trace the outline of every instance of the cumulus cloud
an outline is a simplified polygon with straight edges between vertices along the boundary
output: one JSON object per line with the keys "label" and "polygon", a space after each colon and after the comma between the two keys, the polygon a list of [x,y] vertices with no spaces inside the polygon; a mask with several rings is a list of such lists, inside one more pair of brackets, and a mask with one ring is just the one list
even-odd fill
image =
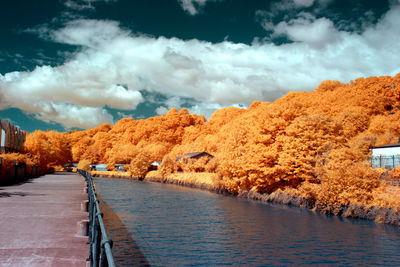
{"label": "cumulus cloud", "polygon": [[[270,3],[268,10],[258,10],[255,12],[256,18],[262,25],[264,29],[275,34],[271,37],[273,37],[285,30],[284,24],[289,22],[289,24],[296,20],[300,22],[299,16],[303,18],[304,22],[310,20],[310,16],[315,19],[315,15],[326,9],[328,5],[333,1],[331,0],[283,0],[279,1]],[[274,23],[277,17],[284,17],[280,24],[278,29]],[[344,30],[348,30],[349,28],[345,29],[345,27],[343,27]],[[312,26],[317,26],[317,23]],[[307,9],[307,12],[303,11]],[[348,26],[346,23],[344,26]],[[294,32],[294,28],[292,32]]]}
{"label": "cumulus cloud", "polygon": [[42,119],[55,121],[69,127],[73,126],[87,128],[105,122],[111,122],[113,117],[104,109],[105,105],[118,109],[133,110],[143,99],[139,90],[162,94],[168,98],[167,104],[160,102],[157,112],[161,114],[173,104],[178,106],[180,99],[193,99],[193,106],[188,110],[201,114],[206,114],[215,108],[240,104],[247,105],[255,100],[271,101],[285,94],[290,90],[312,90],[324,79],[334,79],[346,82],[361,76],[382,75],[394,75],[400,72],[400,27],[400,7],[396,4],[378,22],[361,33],[348,32],[336,29],[328,19],[317,19],[310,14],[304,13],[291,21],[275,25],[273,29],[276,34],[284,35],[295,42],[281,45],[270,43],[256,42],[252,45],[234,43],[227,41],[215,44],[198,40],[185,41],[175,38],[153,37],[136,35],[122,28],[115,21],[76,20],[55,31],[48,30],[47,38],[62,43],[75,45],[81,47],[79,52],[62,65],[55,67],[41,66],[30,72],[11,72],[0,76],[0,108],[17,107]]}
{"label": "cumulus cloud", "polygon": [[322,18],[316,19],[312,14],[308,13],[300,13],[297,18],[293,19],[288,22],[281,22],[273,27],[269,24],[265,25],[269,30],[273,30],[273,35],[282,35],[287,36],[290,40],[298,42],[302,42],[314,47],[319,48],[332,43],[336,41],[340,38],[340,33],[334,26],[333,22],[326,18]]}
{"label": "cumulus cloud", "polygon": [[169,98],[161,104],[163,105],[161,107],[160,105],[157,109],[156,107],[156,112],[158,115],[162,115],[167,113],[170,109],[175,107],[176,109],[180,110],[184,101],[181,97],[177,96],[174,96]]}
{"label": "cumulus cloud", "polygon": [[143,100],[142,95],[138,91],[126,89],[122,86],[117,84],[118,78],[118,73],[107,68],[115,68],[110,61],[108,65],[107,58],[100,56],[96,58],[87,59],[84,54],[79,54],[75,59],[59,67],[54,68],[47,66],[38,67],[31,72],[12,72],[0,76],[1,108],[16,107],[30,113],[37,114],[38,118],[45,120],[52,120],[61,123],[67,127],[72,127],[89,128],[97,125],[102,122],[107,122],[112,123],[112,117],[103,107],[106,105],[113,108],[128,110],[135,109],[138,103]]}
{"label": "cumulus cloud", "polygon": [[99,122],[104,123],[113,123],[113,117],[104,109],[97,107],[79,106],[75,104],[63,103],[55,103],[47,101],[43,103],[38,103],[37,108],[36,118],[48,122],[54,121],[62,123],[65,126],[69,128],[75,127],[82,128],[92,128],[98,126]]}

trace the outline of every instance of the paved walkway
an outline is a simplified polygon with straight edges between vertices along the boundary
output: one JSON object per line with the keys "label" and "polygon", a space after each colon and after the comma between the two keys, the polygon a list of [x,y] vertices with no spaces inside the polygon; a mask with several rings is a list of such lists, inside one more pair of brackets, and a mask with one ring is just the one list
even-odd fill
{"label": "paved walkway", "polygon": [[87,245],[87,237],[77,236],[77,222],[88,218],[88,213],[80,211],[80,204],[83,200],[87,200],[87,196],[84,192],[84,178],[73,173],[57,173],[29,180],[24,184],[0,187],[0,266],[86,266],[86,258],[88,257],[89,245]]}

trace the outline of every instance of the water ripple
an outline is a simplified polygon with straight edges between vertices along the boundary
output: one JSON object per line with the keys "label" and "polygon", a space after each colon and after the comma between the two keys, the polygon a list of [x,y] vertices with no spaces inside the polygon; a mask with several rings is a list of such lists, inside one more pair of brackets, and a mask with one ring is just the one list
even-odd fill
{"label": "water ripple", "polygon": [[113,252],[122,264],[117,266],[146,265],[167,266],[232,265],[236,266],[287,265],[348,265],[355,266],[374,265],[389,266],[400,265],[400,232],[398,227],[387,225],[378,225],[373,222],[316,214],[308,210],[279,205],[267,205],[256,202],[216,194],[195,189],[162,184],[131,181],[123,179],[106,179],[96,178],[96,188],[102,199],[107,205],[113,219],[107,221],[108,213],[104,212],[107,228],[112,227],[112,240],[123,243],[119,249],[113,248]]}

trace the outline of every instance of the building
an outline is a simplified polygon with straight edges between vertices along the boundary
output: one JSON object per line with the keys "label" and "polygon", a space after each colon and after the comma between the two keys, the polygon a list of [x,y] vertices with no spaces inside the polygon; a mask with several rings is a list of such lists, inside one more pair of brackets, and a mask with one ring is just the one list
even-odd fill
{"label": "building", "polygon": [[24,143],[26,139],[26,133],[10,123],[11,122],[5,121],[0,121],[0,152],[20,152],[23,148]]}
{"label": "building", "polygon": [[191,152],[193,153],[188,153],[177,157],[177,161],[179,161],[183,158],[192,159],[198,159],[204,157],[214,158],[214,156],[206,152]]}
{"label": "building", "polygon": [[396,143],[398,144],[392,144],[381,146],[373,147],[371,148],[372,156],[371,160],[372,166],[373,168],[377,168],[384,167],[388,169],[396,168],[399,164],[400,156],[400,143]]}
{"label": "building", "polygon": [[148,171],[158,170],[158,168],[160,165],[162,161],[155,161],[151,163],[148,169]]}

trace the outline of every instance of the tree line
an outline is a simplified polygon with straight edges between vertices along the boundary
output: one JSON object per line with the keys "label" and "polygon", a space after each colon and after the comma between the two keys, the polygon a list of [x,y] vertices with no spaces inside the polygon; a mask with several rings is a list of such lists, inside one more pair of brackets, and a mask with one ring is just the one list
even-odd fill
{"label": "tree line", "polygon": [[[153,161],[163,161],[159,175],[165,176],[178,170],[185,172],[208,172],[214,174],[220,184],[230,192],[237,193],[243,190],[253,190],[260,193],[269,193],[279,190],[328,203],[347,204],[357,203],[368,204],[379,202],[383,205],[395,205],[389,200],[382,204],[381,194],[387,186],[381,181],[382,175],[391,175],[382,169],[373,169],[368,162],[369,147],[397,142],[400,134],[400,74],[393,76],[359,78],[347,84],[336,81],[325,80],[313,92],[292,92],[273,102],[265,102],[255,101],[246,109],[230,107],[217,110],[208,121],[201,115],[191,114],[185,109],[178,110],[174,108],[164,115],[141,120],[130,118],[121,119],[115,125],[103,124],[95,128],[83,131],[60,132],[50,131],[36,131],[27,135],[23,152],[40,165],[42,172],[50,167],[59,166],[69,162],[77,162],[87,160],[92,163],[108,163],[108,168],[113,169],[115,164],[127,164],[127,169],[133,176],[144,177]],[[215,156],[213,160],[205,160],[201,163],[187,162],[183,165],[176,167],[176,157],[184,153],[205,151]],[[399,173],[395,169],[391,174]]]}

